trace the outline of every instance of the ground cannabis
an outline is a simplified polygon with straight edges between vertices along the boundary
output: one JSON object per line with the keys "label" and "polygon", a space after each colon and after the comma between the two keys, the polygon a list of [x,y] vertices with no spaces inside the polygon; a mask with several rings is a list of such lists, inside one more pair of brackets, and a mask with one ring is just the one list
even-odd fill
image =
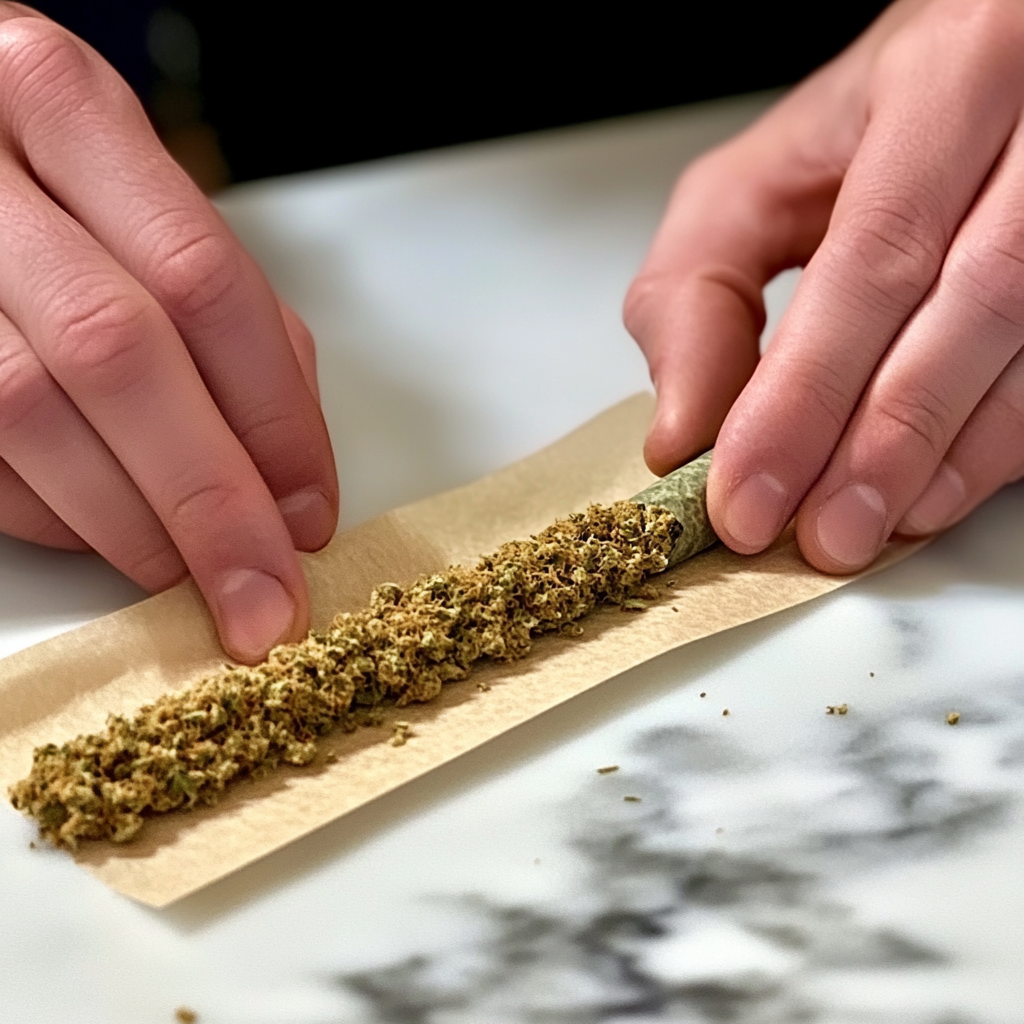
{"label": "ground cannabis", "polygon": [[619,765],[615,764],[597,768],[596,770],[598,774],[604,775],[616,772],[619,770]]}
{"label": "ground cannabis", "polygon": [[952,711],[947,714],[946,719],[947,724],[954,726],[958,724],[960,720],[960,712]]}
{"label": "ground cannabis", "polygon": [[393,728],[393,735],[391,741],[391,746],[403,746],[407,743],[409,739],[415,735],[412,731],[411,723],[404,721],[399,721],[394,723]]}
{"label": "ground cannabis", "polygon": [[709,451],[655,482],[633,497],[634,502],[669,510],[683,527],[669,556],[669,567],[674,566],[716,543],[718,539],[711,524],[706,507],[706,488],[713,452]]}
{"label": "ground cannabis", "polygon": [[[471,568],[456,566],[403,587],[386,583],[375,590],[366,609],[338,615],[328,629],[272,650],[267,661],[255,667],[229,666],[182,692],[164,696],[132,716],[110,716],[105,732],[35,749],[31,774],[11,788],[12,804],[38,820],[41,834],[55,844],[75,848],[81,839],[130,840],[151,814],[215,802],[229,782],[266,773],[279,764],[307,765],[316,757],[316,739],[338,725],[380,724],[382,707],[432,700],[446,683],[464,678],[477,659],[514,660],[527,654],[537,634],[560,630],[604,602],[630,606],[646,578],[665,569],[684,529],[672,512],[655,505],[621,501],[560,520],[529,540],[509,542]],[[402,744],[410,734],[406,722],[391,742]]]}
{"label": "ground cannabis", "polygon": [[826,715],[837,715],[844,716],[848,714],[849,709],[848,704],[842,703],[844,704],[832,705],[826,706]]}

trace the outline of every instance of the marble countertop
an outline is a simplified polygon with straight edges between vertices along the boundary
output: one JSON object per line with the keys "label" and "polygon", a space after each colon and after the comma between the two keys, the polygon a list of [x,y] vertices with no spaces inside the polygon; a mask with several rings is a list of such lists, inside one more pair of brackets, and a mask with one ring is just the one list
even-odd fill
{"label": "marble countertop", "polygon": [[[0,1020],[31,1024],[172,1024],[176,1007],[192,1007],[203,1024],[643,1024],[647,1021],[844,1024],[1019,1024],[1024,988],[1024,487],[1012,487],[908,562],[804,606],[691,645],[628,673],[164,911],[150,911],[112,893],[55,851],[29,849],[33,829],[9,808],[0,809]],[[223,195],[222,210],[317,335],[325,405],[351,525],[394,505],[465,482],[547,443],[647,382],[644,364],[620,325],[619,306],[680,165],[755,116],[767,98],[751,98],[246,186]],[[0,539],[0,653],[8,653],[138,599],[140,592],[98,561]],[[784,306],[794,279],[788,274],[768,287],[773,320]],[[826,716],[826,704],[848,703],[847,716]]]}

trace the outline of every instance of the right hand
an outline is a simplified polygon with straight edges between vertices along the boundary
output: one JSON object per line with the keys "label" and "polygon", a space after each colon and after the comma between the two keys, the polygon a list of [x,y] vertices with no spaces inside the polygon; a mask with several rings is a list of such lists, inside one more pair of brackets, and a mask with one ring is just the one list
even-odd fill
{"label": "right hand", "polygon": [[[860,38],[739,136],[696,161],[681,178],[648,258],[627,299],[626,319],[648,360],[658,393],[657,413],[645,447],[649,466],[663,474],[714,443],[707,493],[709,515],[720,538],[745,555],[766,549],[792,519],[803,556],[822,572],[851,573],[870,565],[892,533],[919,537],[947,528],[1024,470],[1024,2],[1020,0],[897,0]],[[763,319],[762,287],[778,270],[804,265],[799,287],[763,359],[757,353]]]}
{"label": "right hand", "polygon": [[318,550],[332,537],[338,517],[338,489],[331,446],[319,406],[312,337],[295,314],[278,301],[261,272],[216,211],[162,147],[137,99],[117,73],[90,47],[50,20],[18,3],[0,5],[0,532],[68,550],[92,548],[148,591],[161,591],[191,573],[209,606],[226,650],[239,661],[256,662],[277,642],[299,638],[308,626],[308,594],[295,549]]}

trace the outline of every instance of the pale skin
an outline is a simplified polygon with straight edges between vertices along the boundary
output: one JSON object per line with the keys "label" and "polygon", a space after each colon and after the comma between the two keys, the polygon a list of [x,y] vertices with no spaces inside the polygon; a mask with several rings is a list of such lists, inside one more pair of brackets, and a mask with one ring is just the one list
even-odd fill
{"label": "pale skin", "polygon": [[[659,400],[644,452],[653,471],[663,474],[714,444],[708,492],[709,513],[719,537],[740,553],[766,549],[794,517],[800,550],[811,564],[829,573],[850,573],[870,564],[891,534],[928,535],[954,523],[1024,470],[1024,8],[1023,0],[898,0],[852,46],[783,99],[746,132],[700,159],[681,177],[649,254],[627,297],[624,319],[648,359]],[[805,267],[791,305],[762,359],[758,359],[758,336],[765,320],[761,289],[779,270]]]}
{"label": "pale skin", "polygon": [[211,205],[162,148],[134,94],[98,54],[52,21],[17,3],[0,5],[0,532],[72,551],[92,548],[148,591],[161,591],[191,574],[206,599],[227,652],[243,662],[257,661],[278,641],[300,638],[308,626],[308,595],[296,550],[317,550],[332,536],[338,516],[338,489],[331,448],[318,400],[312,337],[296,315],[278,300],[262,274]]}
{"label": "pale skin", "polygon": [[[646,444],[647,462],[661,474],[715,443],[708,505],[718,534],[738,552],[762,551],[795,515],[802,553],[825,572],[851,572],[869,563],[893,531],[917,535],[942,530],[1024,469],[1024,0],[900,0],[851,48],[786,97],[754,127],[687,169],[626,305],[626,322],[647,356],[658,393],[658,412]],[[148,590],[159,591],[191,574],[207,600],[228,653],[255,662],[276,642],[300,637],[308,625],[308,597],[296,552],[322,547],[337,526],[338,493],[331,448],[318,403],[312,338],[297,316],[282,304],[214,209],[164,151],[131,91],[93,50],[30,8],[0,1],[0,532],[55,547],[93,549]],[[806,266],[797,294],[764,359],[757,360],[763,285],[781,269]]]}

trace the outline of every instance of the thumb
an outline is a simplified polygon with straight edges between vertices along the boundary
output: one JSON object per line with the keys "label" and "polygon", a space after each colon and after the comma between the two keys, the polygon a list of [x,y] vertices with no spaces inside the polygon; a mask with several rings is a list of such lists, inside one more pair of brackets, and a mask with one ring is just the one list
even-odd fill
{"label": "thumb", "polygon": [[799,87],[746,132],[693,163],[681,177],[643,267],[627,293],[624,322],[646,356],[657,395],[657,409],[645,446],[645,459],[654,473],[665,474],[713,444],[723,420],[756,367],[765,315],[762,289],[779,271],[806,263],[822,239],[857,135],[838,115],[857,118],[848,90],[836,89],[834,79],[848,70],[841,64],[827,67]]}

